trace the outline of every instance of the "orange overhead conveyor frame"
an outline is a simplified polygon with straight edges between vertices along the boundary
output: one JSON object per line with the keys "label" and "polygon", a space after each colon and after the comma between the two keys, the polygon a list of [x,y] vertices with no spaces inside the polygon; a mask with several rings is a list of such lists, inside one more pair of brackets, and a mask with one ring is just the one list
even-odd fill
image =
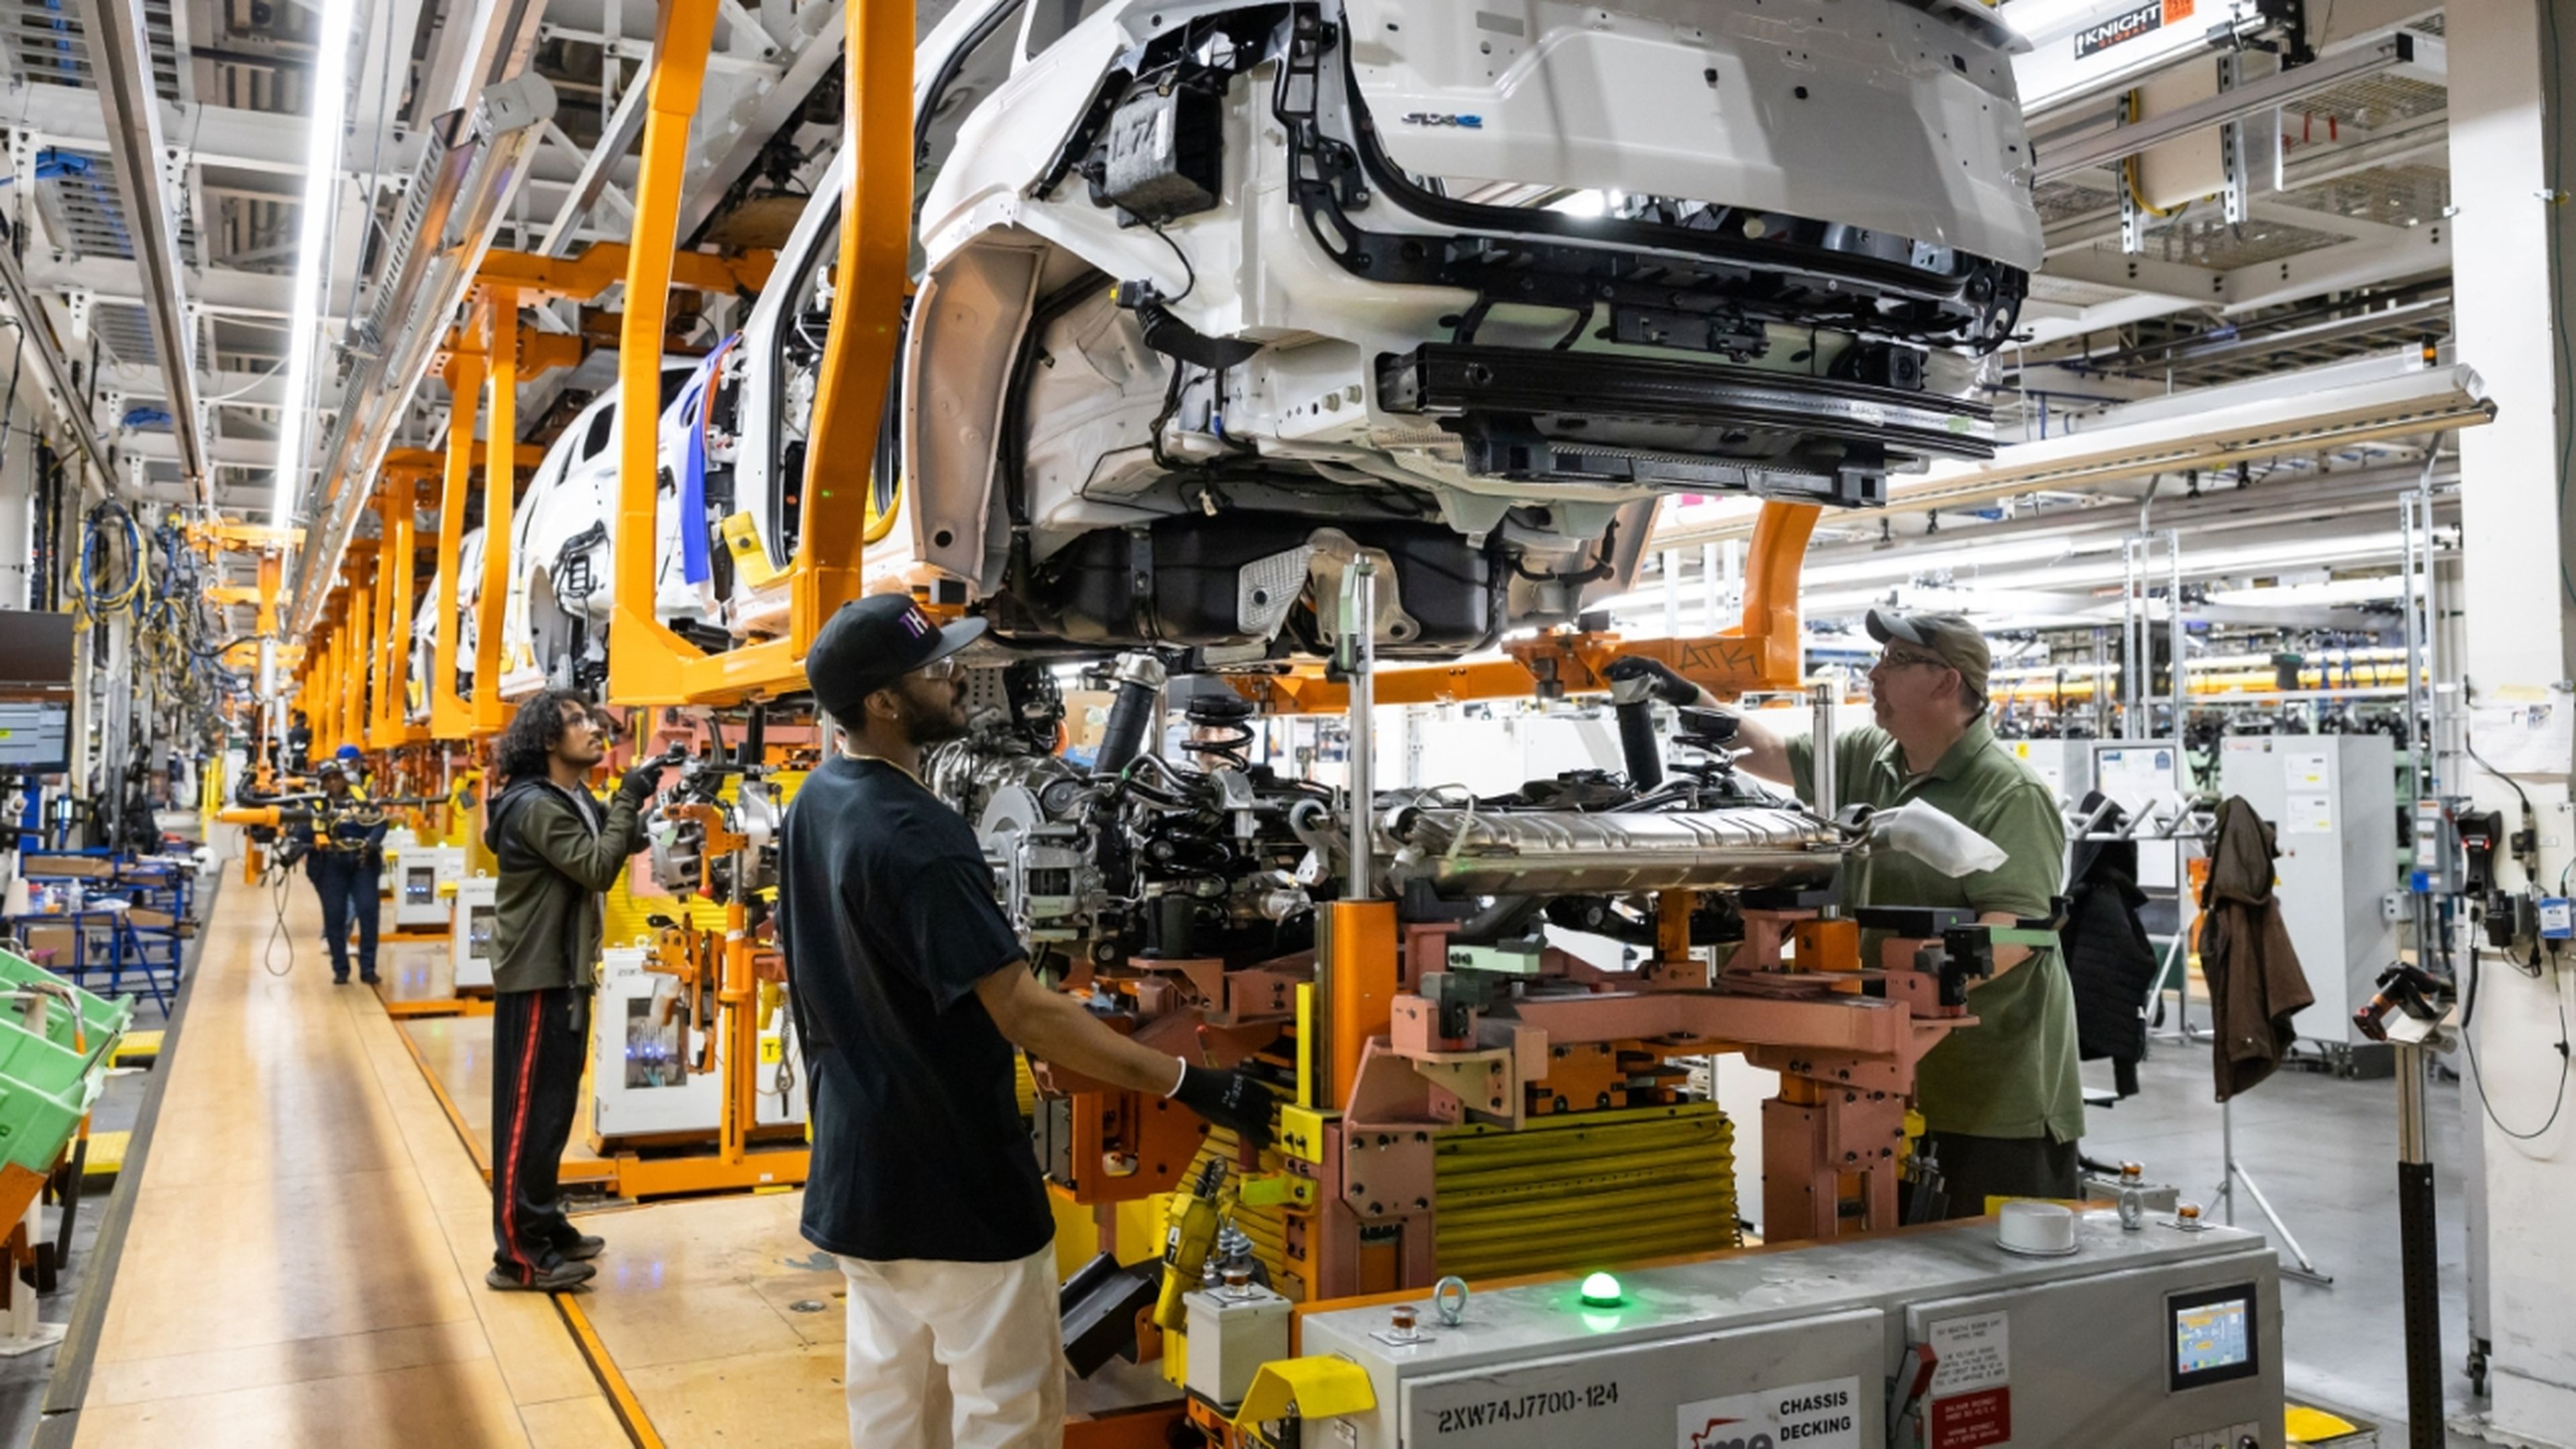
{"label": "orange overhead conveyor frame", "polygon": [[473,713],[456,686],[458,642],[461,634],[461,542],[465,531],[466,497],[474,455],[473,439],[485,376],[485,355],[478,329],[468,325],[459,344],[451,350],[445,372],[452,402],[442,474],[435,615],[438,630],[433,647],[432,676],[425,689],[430,708],[430,736],[439,741],[464,741],[472,737]]}
{"label": "orange overhead conveyor frame", "polygon": [[[913,145],[911,100],[915,10],[912,0],[855,0],[846,7],[847,147],[855,162],[843,204],[836,291],[808,458],[871,456],[897,348],[911,228]],[[619,705],[722,703],[803,688],[801,660],[821,622],[858,592],[870,488],[864,473],[848,486],[810,486],[791,581],[790,627],[786,637],[705,656],[661,622],[655,612],[656,430],[622,427],[608,700]],[[627,271],[620,345],[621,414],[658,416],[660,348],[674,276],[678,202],[685,177],[688,132],[699,102],[721,0],[665,0],[658,12]]]}
{"label": "orange overhead conveyor frame", "polygon": [[490,286],[483,289],[485,313],[481,321],[489,369],[490,421],[486,431],[493,444],[485,449],[484,542],[471,718],[473,735],[483,737],[498,733],[507,721],[499,690],[506,625],[512,528],[516,483],[516,388],[519,380],[518,295],[514,286]]}
{"label": "orange overhead conveyor frame", "polygon": [[[1375,702],[1382,706],[1607,690],[1604,669],[1616,658],[1632,655],[1656,658],[1721,698],[1798,687],[1803,675],[1798,589],[1803,559],[1820,512],[1818,505],[1766,501],[1759,512],[1748,552],[1744,609],[1741,623],[1714,636],[1623,641],[1618,635],[1559,630],[1504,644],[1505,659],[1381,669],[1374,680]],[[1348,708],[1347,688],[1312,666],[1284,676],[1239,678],[1235,685],[1268,714],[1340,713]]]}

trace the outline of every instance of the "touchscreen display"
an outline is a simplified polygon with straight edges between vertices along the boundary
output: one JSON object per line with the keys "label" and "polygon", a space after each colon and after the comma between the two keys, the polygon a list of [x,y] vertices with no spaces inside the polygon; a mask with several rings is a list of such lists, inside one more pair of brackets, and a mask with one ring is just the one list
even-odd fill
{"label": "touchscreen display", "polygon": [[2175,1308],[2176,1368],[2181,1375],[2190,1376],[2243,1365],[2250,1359],[2247,1303],[2232,1299]]}
{"label": "touchscreen display", "polygon": [[2262,1373],[2262,1327],[2258,1317],[2259,1298],[2254,1285],[2240,1284],[2214,1289],[2204,1289],[2168,1296],[2165,1306],[2171,1323],[2169,1388],[2177,1392],[2253,1377]]}

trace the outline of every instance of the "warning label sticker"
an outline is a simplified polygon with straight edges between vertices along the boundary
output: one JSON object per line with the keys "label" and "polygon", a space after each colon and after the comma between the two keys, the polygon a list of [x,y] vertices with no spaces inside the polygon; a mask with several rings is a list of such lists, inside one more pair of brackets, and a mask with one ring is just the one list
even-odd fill
{"label": "warning label sticker", "polygon": [[2009,1444],[2012,1437],[2009,1387],[1995,1387],[1933,1402],[1926,1449],[1983,1449]]}
{"label": "warning label sticker", "polygon": [[2008,1385],[2010,1377],[2009,1316],[2004,1310],[1935,1321],[1927,1326],[1926,1341],[1937,1362],[1929,1392],[1934,1400],[1975,1389]]}
{"label": "warning label sticker", "polygon": [[1677,1412],[1677,1449],[1860,1449],[1860,1380],[1855,1376],[1708,1399],[1681,1405]]}

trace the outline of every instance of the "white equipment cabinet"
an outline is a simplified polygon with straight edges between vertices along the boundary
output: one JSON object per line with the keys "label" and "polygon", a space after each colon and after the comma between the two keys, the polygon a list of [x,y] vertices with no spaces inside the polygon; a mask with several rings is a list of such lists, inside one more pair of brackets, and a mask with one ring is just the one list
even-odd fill
{"label": "white equipment cabinet", "polygon": [[[688,1020],[680,979],[646,970],[647,948],[628,946],[605,949],[593,1012],[592,1131],[600,1140],[716,1133],[721,1125],[721,1060],[717,1072],[690,1073],[685,1068],[715,1023]],[[807,1115],[804,1065],[792,1031],[792,1014],[783,1008],[760,1038],[758,1126],[800,1125]]]}
{"label": "white equipment cabinet", "polygon": [[2017,739],[2000,742],[2007,752],[2031,768],[2068,808],[2073,808],[2092,786],[2092,748],[2095,742],[2088,739]]}
{"label": "white equipment cabinet", "polygon": [[2227,738],[2221,751],[2221,792],[2244,797],[2277,830],[2277,896],[2287,930],[2315,1000],[2293,1020],[2301,1036],[2340,1048],[2366,1042],[2352,1024],[2353,1012],[2370,999],[2379,973],[2398,960],[2398,927],[2385,911],[2385,899],[2399,887],[2395,760],[2391,740],[2371,734]]}
{"label": "white equipment cabinet", "polygon": [[458,990],[489,990],[493,985],[493,937],[498,881],[488,874],[479,874],[456,881],[453,896],[456,928],[451,932],[453,985]]}
{"label": "white equipment cabinet", "polygon": [[[393,929],[401,931],[437,931],[450,926],[449,896],[464,874],[465,860],[463,849],[450,846],[429,846],[411,842],[396,846],[389,837],[386,852],[387,874],[393,898]],[[441,885],[450,887],[443,895]]]}

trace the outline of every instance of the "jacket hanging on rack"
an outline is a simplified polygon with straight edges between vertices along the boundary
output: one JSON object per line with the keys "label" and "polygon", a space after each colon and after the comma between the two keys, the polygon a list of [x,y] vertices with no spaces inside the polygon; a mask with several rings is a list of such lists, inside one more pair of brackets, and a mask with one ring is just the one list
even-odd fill
{"label": "jacket hanging on rack", "polygon": [[[2158,961],[2138,911],[2148,899],[2139,884],[2139,852],[2135,840],[2078,840],[2074,843],[2069,878],[2069,910],[2060,935],[2074,996],[2080,1057],[2085,1060],[2111,1059],[2119,1097],[2137,1094],[2137,1066],[2146,1051],[2145,1001],[2158,970]],[[2096,830],[2115,833],[2126,821],[2125,813],[2114,806],[2096,822]],[[2105,802],[2098,790],[2085,796],[2079,812],[2089,819]]]}
{"label": "jacket hanging on rack", "polygon": [[2290,1017],[2314,1001],[2273,893],[2278,852],[2273,829],[2242,797],[2228,797],[2218,809],[2210,872],[2201,899],[2200,953],[2215,1017],[2214,1069],[2217,1099],[2222,1102],[2262,1081],[2275,1070],[2295,1037]]}

